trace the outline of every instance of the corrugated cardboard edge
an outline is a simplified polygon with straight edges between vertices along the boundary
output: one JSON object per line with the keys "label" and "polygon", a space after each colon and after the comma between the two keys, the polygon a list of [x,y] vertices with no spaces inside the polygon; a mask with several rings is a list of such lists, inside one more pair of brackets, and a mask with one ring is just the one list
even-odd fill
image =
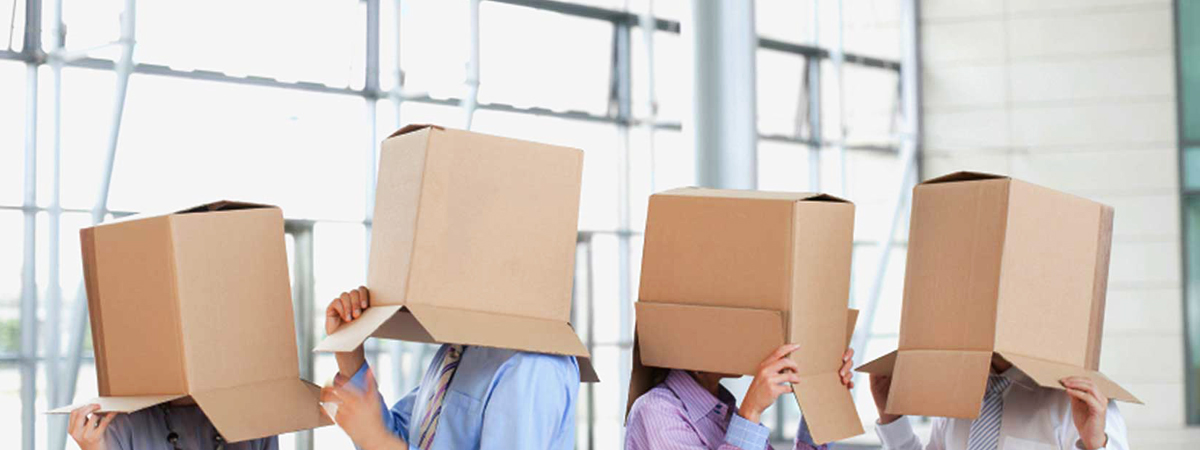
{"label": "corrugated cardboard edge", "polygon": [[1010,352],[997,352],[998,355],[1011,363],[1036,382],[1039,386],[1052,389],[1066,390],[1059,382],[1062,378],[1073,376],[1085,377],[1093,381],[1101,392],[1111,399],[1130,403],[1143,404],[1139,399],[1100,372],[1067,364],[1053,362]]}
{"label": "corrugated cardboard edge", "polygon": [[[383,338],[432,343],[472,345],[575,357],[579,365],[581,382],[599,382],[588,351],[569,323],[550,320],[416,304],[406,306],[392,305],[373,306],[365,311],[362,316],[323,339],[313,351],[320,352],[351,352],[370,336]],[[518,329],[523,333],[512,333]]]}
{"label": "corrugated cardboard edge", "polygon": [[441,126],[430,124],[410,124],[403,127],[389,135],[388,138],[390,138],[427,128],[444,132],[445,128]]}
{"label": "corrugated cardboard edge", "polygon": [[98,388],[98,392],[103,395],[110,392],[108,378],[106,351],[102,322],[95,319],[102,313],[99,298],[98,276],[96,272],[95,227],[80,229],[81,250],[84,270],[84,278],[92,337]]}
{"label": "corrugated cardboard edge", "polygon": [[130,413],[187,396],[187,394],[167,394],[163,395],[125,396],[98,397],[87,401],[66,406],[47,411],[46,414],[68,414],[75,409],[87,405],[96,404],[101,407],[96,413]]}
{"label": "corrugated cardboard edge", "polygon": [[1098,240],[1097,245],[1097,258],[1094,279],[1092,308],[1090,316],[1088,341],[1092,346],[1088,355],[1086,355],[1085,368],[1095,371],[1099,368],[1104,317],[1106,308],[1106,298],[1108,275],[1110,262],[1114,212],[1112,207],[1105,205],[1100,205],[1100,212]]}
{"label": "corrugated cardboard edge", "polygon": [[192,394],[196,402],[215,427],[228,442],[237,442],[330,425],[334,424],[320,404],[320,387],[299,378],[270,380],[248,385],[237,386]]}
{"label": "corrugated cardboard edge", "polygon": [[971,181],[995,179],[1012,179],[1005,175],[1001,175],[982,172],[966,171],[959,171],[929,179],[919,184],[931,184],[946,183],[964,181]]}

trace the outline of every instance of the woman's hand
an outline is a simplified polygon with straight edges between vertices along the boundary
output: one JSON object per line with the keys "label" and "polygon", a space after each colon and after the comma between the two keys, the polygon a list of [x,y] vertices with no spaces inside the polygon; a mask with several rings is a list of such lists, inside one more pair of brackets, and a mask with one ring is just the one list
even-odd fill
{"label": "woman's hand", "polygon": [[849,389],[853,389],[854,385],[852,368],[853,364],[853,358],[854,352],[852,348],[847,348],[842,357],[843,363],[839,371],[839,376],[840,374],[842,384]]}
{"label": "woman's hand", "polygon": [[888,424],[902,417],[901,415],[888,414],[885,412],[887,400],[890,389],[891,377],[884,375],[880,375],[870,374],[870,386],[873,398],[876,405],[880,424]]}
{"label": "woman's hand", "polygon": [[117,413],[97,414],[100,406],[96,404],[91,404],[74,409],[70,414],[68,426],[69,434],[82,450],[106,450],[105,434],[107,427],[115,417]]}
{"label": "woman's hand", "polygon": [[[342,326],[351,322],[361,316],[364,311],[370,306],[370,298],[368,289],[362,286],[354,290],[342,293],[330,303],[326,310],[325,330],[328,335],[333,333]],[[356,349],[350,352],[339,352],[334,354],[339,366],[339,372],[348,378],[353,376],[359,369],[365,361],[365,354],[361,344]]]}
{"label": "woman's hand", "polygon": [[760,363],[759,367],[738,411],[740,416],[754,423],[759,423],[762,412],[773,404],[778,397],[784,393],[793,391],[790,384],[800,382],[799,376],[795,372],[798,368],[797,364],[787,356],[798,348],[796,344],[787,344],[778,348],[773,353]]}

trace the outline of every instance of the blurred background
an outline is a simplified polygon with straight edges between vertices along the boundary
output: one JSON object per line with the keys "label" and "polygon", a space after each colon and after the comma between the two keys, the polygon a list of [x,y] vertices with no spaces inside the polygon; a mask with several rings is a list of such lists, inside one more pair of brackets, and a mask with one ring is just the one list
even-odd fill
{"label": "blurred background", "polygon": [[[1200,441],[1200,188],[1200,0],[580,0],[296,0],[172,2],[125,0],[0,0],[0,139],[0,435],[6,449],[74,449],[61,421],[42,412],[96,395],[96,386],[82,283],[78,229],[125,214],[176,209],[224,198],[279,204],[286,216],[302,375],[323,384],[337,369],[332,358],[307,351],[323,336],[322,309],[335,294],[365,282],[376,159],[380,140],[405,123],[428,123],[581,148],[586,152],[572,322],[591,350],[603,382],[581,387],[577,435],[579,449],[620,449],[647,197],[653,192],[690,185],[829,192],[858,204],[851,305],[863,310],[854,341],[860,363],[897,347],[911,187],[919,180],[965,169],[1007,174],[1113,205],[1116,221],[1101,369],[1147,403],[1122,406],[1134,448],[1185,449]],[[367,347],[386,399],[395,400],[414,386],[433,351],[430,346],[374,340]],[[763,416],[780,448],[788,447],[801,413],[786,397]],[[352,448],[339,428],[283,435],[283,449]],[[868,433],[838,446],[877,448],[874,407],[862,376],[855,394]],[[725,382],[739,396],[749,379]]]}

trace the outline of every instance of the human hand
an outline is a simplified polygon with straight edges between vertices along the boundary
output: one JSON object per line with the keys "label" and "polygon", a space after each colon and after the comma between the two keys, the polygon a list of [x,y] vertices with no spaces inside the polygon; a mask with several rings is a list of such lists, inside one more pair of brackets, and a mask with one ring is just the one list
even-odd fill
{"label": "human hand", "polygon": [[117,413],[99,414],[95,413],[101,408],[99,404],[90,404],[75,409],[69,414],[68,433],[82,450],[107,450],[105,435],[107,427],[115,417]]}
{"label": "human hand", "polygon": [[842,357],[843,363],[839,370],[839,374],[843,385],[852,390],[854,386],[853,379],[853,374],[852,370],[854,350],[851,348],[847,348]]}
{"label": "human hand", "polygon": [[799,376],[795,372],[798,368],[797,364],[787,356],[800,346],[793,344],[787,344],[778,348],[774,352],[761,362],[751,384],[739,409],[738,414],[744,418],[754,423],[759,423],[762,412],[773,404],[778,397],[784,393],[793,391],[790,384],[800,382]]}
{"label": "human hand", "polygon": [[[327,335],[333,333],[342,326],[351,322],[361,316],[364,311],[370,307],[370,298],[368,289],[360,285],[357,289],[342,293],[328,304],[325,314],[325,328]],[[339,372],[347,377],[352,377],[359,369],[365,361],[365,355],[361,344],[350,352],[336,352],[335,357],[339,366]]]}
{"label": "human hand", "polygon": [[902,415],[889,414],[885,412],[887,400],[890,389],[891,377],[887,375],[880,375],[870,374],[870,385],[873,398],[876,405],[880,424],[887,424],[899,419]]}
{"label": "human hand", "polygon": [[1075,376],[1065,378],[1059,381],[1066,389],[1067,394],[1071,396],[1071,405],[1072,417],[1084,448],[1090,450],[1102,448],[1107,444],[1107,436],[1105,432],[1107,408],[1109,400],[1105,395],[1098,390],[1093,381],[1087,378]]}
{"label": "human hand", "polygon": [[377,385],[372,371],[368,368],[365,378],[365,388],[361,389],[349,383],[343,382],[322,389],[321,402],[335,403],[337,407],[334,419],[338,426],[346,432],[357,446],[366,450],[408,448],[406,443],[385,428],[381,414],[382,406],[377,391]]}

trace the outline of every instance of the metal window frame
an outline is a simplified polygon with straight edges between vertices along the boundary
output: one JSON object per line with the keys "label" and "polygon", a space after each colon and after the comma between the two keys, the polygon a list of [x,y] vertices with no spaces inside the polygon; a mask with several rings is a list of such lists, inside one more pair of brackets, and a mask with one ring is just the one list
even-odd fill
{"label": "metal window frame", "polygon": [[1184,408],[1186,425],[1200,425],[1200,381],[1192,371],[1192,367],[1200,364],[1200,349],[1191,344],[1193,334],[1200,334],[1200,330],[1189,326],[1188,318],[1200,305],[1189,301],[1192,293],[1200,290],[1200,286],[1194,285],[1189,278],[1189,272],[1192,268],[1189,262],[1189,254],[1189,227],[1200,227],[1199,223],[1189,223],[1187,212],[1189,202],[1200,200],[1200,190],[1186,188],[1186,152],[1188,148],[1200,148],[1200,140],[1189,140],[1187,136],[1184,105],[1187,100],[1184,95],[1184,74],[1182,65],[1184,60],[1182,34],[1180,30],[1185,19],[1181,13],[1180,0],[1173,0],[1172,5],[1172,16],[1174,20],[1175,68],[1177,106],[1177,138],[1178,146],[1177,161],[1179,188],[1181,277],[1183,288],[1183,313],[1182,317],[1184,334],[1184,360],[1183,373],[1185,388]]}
{"label": "metal window frame", "polygon": [[[630,225],[629,172],[630,130],[637,125],[663,131],[681,131],[681,123],[658,122],[651,107],[650,118],[635,117],[632,106],[631,32],[636,28],[652,37],[654,31],[680,34],[680,22],[642,14],[551,0],[473,0],[475,14],[481,1],[520,6],[613,23],[613,83],[608,114],[601,115],[580,111],[563,111],[498,103],[476,104],[473,92],[462,98],[445,99],[401,94],[403,77],[399,72],[395,90],[380,89],[379,42],[380,0],[363,0],[367,5],[365,85],[361,90],[306,81],[291,82],[263,76],[235,76],[212,70],[179,70],[160,64],[132,62],[134,0],[126,0],[128,28],[122,24],[123,56],[116,61],[87,57],[85,52],[68,53],[58,44],[47,53],[41,40],[44,0],[26,0],[23,48],[18,52],[0,49],[0,60],[23,61],[27,68],[24,199],[20,207],[0,205],[0,210],[21,210],[25,219],[21,301],[21,351],[16,355],[0,355],[0,362],[15,361],[21,367],[22,449],[35,449],[35,412],[37,364],[46,360],[53,367],[49,390],[52,405],[73,400],[76,377],[83,360],[92,358],[82,352],[83,335],[87,324],[86,303],[82,286],[71,300],[76,305],[66,327],[71,332],[65,355],[60,354],[57,340],[51,341],[50,355],[38,355],[39,332],[37,310],[39,301],[35,268],[37,215],[44,213],[52,218],[53,249],[58,247],[57,221],[63,212],[88,212],[96,224],[110,213],[118,217],[129,213],[108,211],[107,202],[125,97],[124,93],[131,73],[360,97],[366,105],[369,124],[366,194],[369,201],[373,191],[376,154],[376,100],[392,99],[400,122],[399,106],[403,101],[463,107],[469,117],[477,109],[613,124],[620,129],[618,230],[579,232],[579,239],[591,254],[591,238],[598,234],[615,234],[618,238],[621,331],[624,338],[617,342],[595,342],[589,329],[587,346],[614,346],[624,350],[632,348],[631,239],[639,235]],[[50,65],[55,68],[55,86],[52,145],[58,148],[61,67],[116,71],[119,76],[105,163],[95,206],[88,210],[62,208],[57,200],[60,183],[57,156],[52,162],[54,200],[47,208],[37,205],[37,122],[39,66]],[[825,60],[903,73],[901,62],[759,37],[758,48],[804,57],[809,71]],[[289,231],[297,238],[297,251],[293,262],[305,270],[298,274],[296,301],[306,317],[312,312],[311,267],[313,233],[311,221],[288,220]],[[838,146],[851,150],[905,154],[899,146],[858,145],[822,140],[817,132],[811,138],[797,135],[759,135],[760,140],[805,145],[813,155],[823,147]],[[59,261],[54,257],[49,269],[52,287],[46,295],[51,307],[61,301],[61,284],[56,277]],[[49,427],[50,448],[60,449],[66,444],[62,423]],[[477,88],[478,61],[473,61],[467,81]],[[299,449],[312,448],[311,433],[297,440]],[[310,327],[299,327],[301,342],[312,342]],[[369,245],[371,219],[369,209],[363,221]],[[594,423],[594,401],[588,401],[588,424]],[[589,288],[586,311],[594,311],[593,294]],[[400,344],[388,347],[393,357],[400,356]],[[54,309],[51,328],[58,328],[58,307]],[[50,0],[61,18],[61,0]],[[809,96],[818,113],[820,97]],[[888,237],[885,246],[904,246]],[[622,366],[622,386],[627,380],[627,367]],[[398,19],[402,0],[394,0]],[[476,15],[470,20],[473,29],[479,27]],[[880,243],[856,242],[856,246]],[[311,358],[304,365],[311,371]],[[819,114],[809,119],[819,123]],[[811,87],[819,94],[819,83]],[[381,351],[376,345],[371,354]],[[649,23],[653,30],[642,29]]]}

